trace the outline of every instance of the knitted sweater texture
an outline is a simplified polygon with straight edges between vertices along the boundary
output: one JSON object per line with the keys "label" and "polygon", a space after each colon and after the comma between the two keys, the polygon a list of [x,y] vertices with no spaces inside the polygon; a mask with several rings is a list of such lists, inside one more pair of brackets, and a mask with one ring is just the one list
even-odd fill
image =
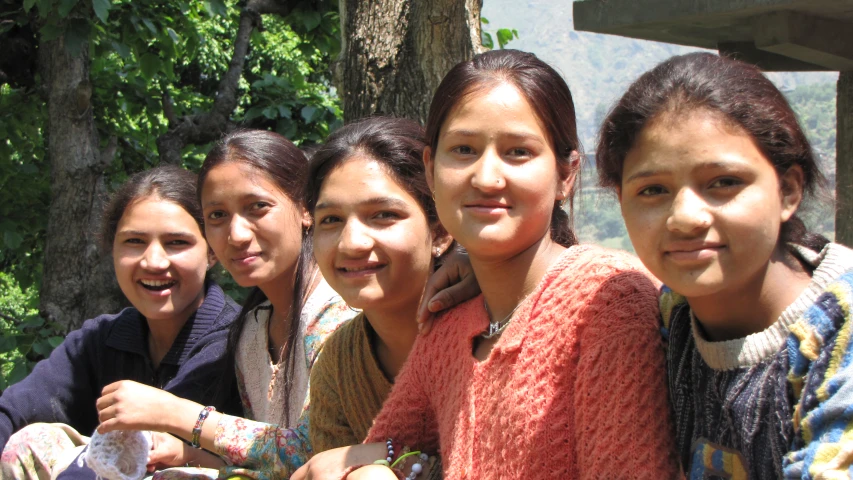
{"label": "knitted sweater texture", "polygon": [[717,477],[737,479],[774,479],[853,478],[853,348],[850,342],[850,309],[853,304],[853,251],[836,244],[830,244],[819,253],[799,247],[793,249],[804,263],[815,267],[810,284],[769,328],[743,338],[721,342],[707,341],[685,298],[664,287],[661,304],[665,335],[668,339],[668,374],[676,425],[676,441],[686,473],[690,479]]}
{"label": "knitted sweater texture", "polygon": [[375,417],[381,409],[384,401],[391,391],[392,384],[384,375],[372,350],[368,331],[370,327],[364,315],[360,314],[343,326],[326,341],[323,353],[318,359],[311,373],[311,407],[309,428],[311,443],[315,453],[339,447],[360,443],[365,439]]}
{"label": "knitted sweater texture", "polygon": [[518,309],[513,320],[484,361],[478,361],[472,356],[474,339],[487,328],[488,318],[481,295],[445,313],[430,335],[418,339],[366,441],[383,441],[389,437],[403,444],[432,453],[440,448],[445,478],[571,478],[673,478],[677,472],[665,380],[665,361],[659,333],[656,283],[636,260],[626,254],[591,246],[574,246],[564,252]]}

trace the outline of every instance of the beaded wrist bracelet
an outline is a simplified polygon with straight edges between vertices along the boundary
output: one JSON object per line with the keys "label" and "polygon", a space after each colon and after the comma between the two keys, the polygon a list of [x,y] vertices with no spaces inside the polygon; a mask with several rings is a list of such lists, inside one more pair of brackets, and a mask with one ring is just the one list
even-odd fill
{"label": "beaded wrist bracelet", "polygon": [[386,442],[387,455],[385,459],[381,459],[374,461],[374,464],[381,465],[391,468],[391,462],[394,461],[394,455],[395,453],[393,445],[393,441],[390,437]]}
{"label": "beaded wrist bracelet", "polygon": [[201,411],[196,422],[192,432],[191,446],[195,448],[200,448],[200,437],[203,423],[209,415],[210,411],[215,411],[215,407],[211,406],[205,406]]}

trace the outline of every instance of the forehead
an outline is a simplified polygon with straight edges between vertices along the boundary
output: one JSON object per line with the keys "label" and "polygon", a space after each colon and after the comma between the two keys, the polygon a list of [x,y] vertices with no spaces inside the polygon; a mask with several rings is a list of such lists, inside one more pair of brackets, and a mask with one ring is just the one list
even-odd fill
{"label": "forehead", "polygon": [[153,233],[164,231],[182,231],[188,233],[201,233],[198,223],[183,207],[173,201],[154,196],[148,196],[137,200],[128,205],[119,221],[117,229],[119,233],[124,229],[131,229],[135,231],[149,231]]}
{"label": "forehead", "polygon": [[395,197],[417,205],[417,201],[414,197],[401,183],[394,172],[385,164],[366,155],[356,154],[335,166],[324,179],[319,192],[318,204],[328,202],[353,204],[384,197]]}
{"label": "forehead", "polygon": [[224,195],[239,195],[255,193],[259,191],[280,195],[284,193],[276,182],[263,170],[243,162],[235,161],[230,161],[213,167],[208,173],[202,187],[202,198]]}
{"label": "forehead", "polygon": [[623,167],[623,179],[627,179],[638,169],[693,169],[709,164],[719,165],[729,163],[735,163],[758,168],[768,167],[772,169],[772,165],[750,134],[718,113],[703,109],[694,109],[687,112],[665,112],[654,118],[640,131],[632,147],[628,152]]}
{"label": "forehead", "polygon": [[548,137],[547,130],[533,106],[515,85],[505,82],[495,84],[476,87],[462,98],[450,111],[442,127],[442,133],[452,132],[456,128],[463,127],[467,130],[475,127],[479,130],[509,130],[518,129],[538,134],[544,138]]}

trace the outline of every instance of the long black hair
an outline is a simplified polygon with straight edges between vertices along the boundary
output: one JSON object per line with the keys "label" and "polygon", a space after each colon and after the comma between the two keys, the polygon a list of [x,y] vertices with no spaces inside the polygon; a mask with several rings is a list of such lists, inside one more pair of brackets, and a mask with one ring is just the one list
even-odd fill
{"label": "long black hair", "polygon": [[[301,206],[307,177],[307,160],[304,153],[290,141],[277,133],[261,130],[239,130],[225,136],[212,148],[205,159],[198,176],[198,194],[200,198],[206,177],[212,169],[223,164],[233,162],[245,164],[265,175],[297,206]],[[296,342],[299,335],[301,311],[314,273],[317,267],[313,257],[312,242],[307,230],[303,228],[301,252],[297,261],[290,312],[290,323],[285,347],[286,355],[283,372],[285,391],[285,422],[290,423],[290,390],[296,362]],[[260,288],[254,286],[249,293],[237,320],[231,325],[227,343],[227,365],[233,365],[238,343],[249,314],[268,299]],[[228,395],[232,388],[233,375],[224,375],[219,394]]]}

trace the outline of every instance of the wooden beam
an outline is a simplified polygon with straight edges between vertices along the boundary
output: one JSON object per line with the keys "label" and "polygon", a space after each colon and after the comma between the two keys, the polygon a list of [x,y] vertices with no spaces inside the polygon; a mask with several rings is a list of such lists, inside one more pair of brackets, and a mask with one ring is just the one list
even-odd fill
{"label": "wooden beam", "polygon": [[824,67],[830,70],[846,71],[853,70],[853,30],[850,23],[791,11],[779,11],[753,17],[754,37],[755,45],[758,49]]}
{"label": "wooden beam", "polygon": [[837,115],[836,190],[835,241],[848,246],[853,246],[853,71],[844,71],[840,73],[837,85]]}
{"label": "wooden beam", "polygon": [[824,71],[829,69],[820,65],[803,61],[757,48],[752,42],[724,42],[718,44],[717,47],[721,55],[728,56],[749,63],[756,65],[764,71]]}

